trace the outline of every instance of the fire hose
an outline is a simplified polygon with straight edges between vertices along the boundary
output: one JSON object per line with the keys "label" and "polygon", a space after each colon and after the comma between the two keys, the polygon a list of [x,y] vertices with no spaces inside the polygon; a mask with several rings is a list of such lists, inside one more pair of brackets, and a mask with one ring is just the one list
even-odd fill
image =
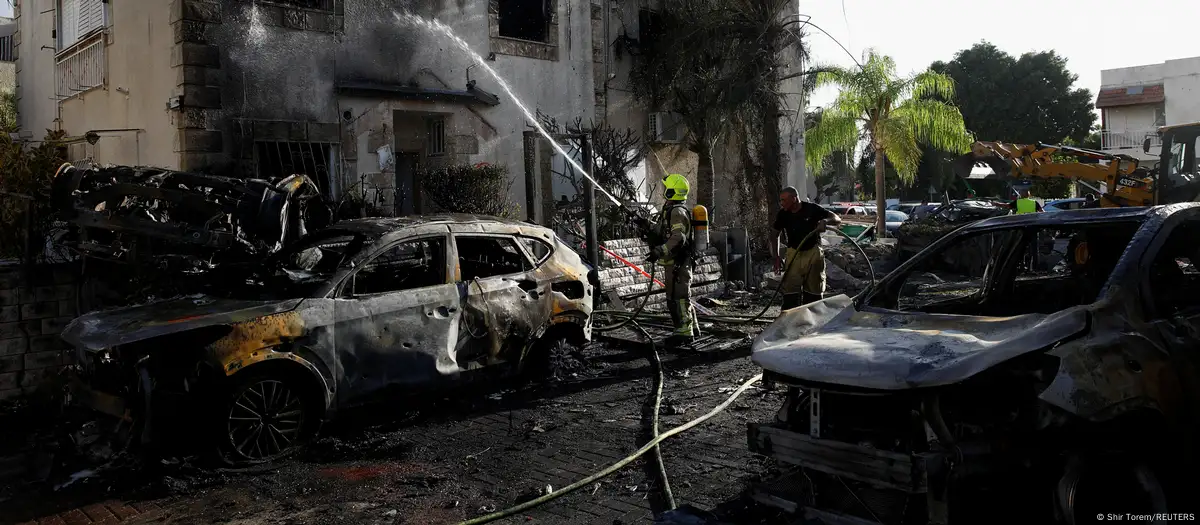
{"label": "fire hose", "polygon": [[653,449],[664,440],[693,428],[722,412],[755,383],[762,379],[762,374],[758,374],[745,382],[728,398],[709,412],[689,422],[669,430],[656,437],[632,454],[624,458],[594,474],[565,487],[527,502],[490,514],[462,522],[458,525],[477,525],[490,522],[509,517],[551,501],[589,485],[614,473]]}
{"label": "fire hose", "polygon": [[[670,509],[677,507],[658,445],[664,440],[693,428],[722,412],[756,382],[762,379],[762,373],[752,377],[735,390],[730,397],[706,414],[687,423],[659,434],[659,418],[664,380],[664,376],[656,345],[652,337],[636,320],[640,317],[656,317],[642,314],[651,294],[647,293],[642,302],[633,312],[609,310],[599,310],[594,313],[627,317],[622,321],[611,325],[593,328],[599,332],[615,330],[631,324],[636,329],[649,341],[651,348],[649,359],[655,372],[654,400],[651,427],[653,438],[636,452],[596,473],[563,488],[504,510],[462,522],[458,525],[478,525],[509,517],[549,502],[589,485],[614,473],[648,452],[652,452],[663,495]],[[779,283],[767,305],[757,314],[751,317],[729,316],[696,316],[704,319],[725,324],[743,324],[755,322],[767,312],[779,295],[793,264],[798,257],[794,257],[786,263]],[[834,230],[854,244],[868,264],[872,288],[876,283],[876,275],[865,252],[856,240],[840,230]],[[651,265],[651,272],[641,272],[649,278],[649,287],[653,288],[655,267]],[[818,231],[813,230],[798,245],[802,245]]]}

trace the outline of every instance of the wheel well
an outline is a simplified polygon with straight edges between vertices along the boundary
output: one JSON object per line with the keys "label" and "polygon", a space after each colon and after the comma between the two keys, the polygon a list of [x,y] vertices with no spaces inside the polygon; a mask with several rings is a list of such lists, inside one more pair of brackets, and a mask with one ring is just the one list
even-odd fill
{"label": "wheel well", "polygon": [[299,363],[286,359],[273,359],[256,363],[239,370],[227,379],[234,381],[251,376],[271,376],[285,378],[294,382],[298,387],[303,389],[303,393],[314,396],[317,401],[316,406],[322,417],[328,410],[328,390],[325,385],[324,379],[316,372]]}
{"label": "wheel well", "polygon": [[560,338],[565,338],[570,342],[577,345],[582,345],[586,343],[585,333],[582,326],[573,319],[565,321],[560,321],[548,327],[535,343],[548,342]]}

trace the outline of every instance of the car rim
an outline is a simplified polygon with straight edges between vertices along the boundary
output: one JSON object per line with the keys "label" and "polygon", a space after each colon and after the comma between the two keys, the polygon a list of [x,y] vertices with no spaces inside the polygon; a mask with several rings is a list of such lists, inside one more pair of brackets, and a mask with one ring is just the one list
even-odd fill
{"label": "car rim", "polygon": [[237,453],[248,459],[264,459],[278,454],[286,450],[298,441],[302,427],[304,415],[302,401],[285,383],[275,380],[264,380],[245,388],[231,405],[228,418],[228,434],[230,442]]}

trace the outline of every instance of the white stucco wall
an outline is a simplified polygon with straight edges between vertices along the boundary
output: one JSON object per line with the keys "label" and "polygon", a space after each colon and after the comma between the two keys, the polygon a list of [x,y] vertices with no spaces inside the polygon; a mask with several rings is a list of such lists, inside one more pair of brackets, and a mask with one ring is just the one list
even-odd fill
{"label": "white stucco wall", "polygon": [[18,35],[17,54],[17,81],[19,124],[22,131],[30,133],[34,139],[41,139],[47,129],[56,129],[57,102],[54,96],[54,58],[56,41],[53,37],[55,0],[21,0],[17,14]]}

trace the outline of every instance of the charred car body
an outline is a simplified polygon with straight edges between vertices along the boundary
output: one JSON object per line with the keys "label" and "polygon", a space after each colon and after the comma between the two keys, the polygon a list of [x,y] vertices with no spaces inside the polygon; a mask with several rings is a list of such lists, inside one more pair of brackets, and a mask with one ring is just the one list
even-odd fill
{"label": "charred car body", "polygon": [[589,339],[595,273],[547,228],[472,215],[344,220],[312,234],[261,260],[226,297],[193,297],[84,315],[68,325],[62,337],[76,348],[80,370],[71,390],[82,403],[113,415],[143,422],[142,442],[162,443],[168,430],[204,436],[203,444],[229,464],[264,462],[294,450],[337,410],[367,402],[397,390],[407,392],[475,375],[475,371],[516,369],[561,341],[576,343]]}
{"label": "charred car body", "polygon": [[787,399],[773,422],[749,425],[750,448],[799,467],[796,472],[758,490],[758,499],[834,523],[1092,522],[1098,513],[1180,513],[1180,505],[1193,505],[1200,399],[1200,257],[1200,206],[1193,203],[1158,207],[1072,211],[999,217],[972,223],[940,239],[858,297],[837,296],[787,311],[755,340],[753,359],[767,378],[788,387]]}

